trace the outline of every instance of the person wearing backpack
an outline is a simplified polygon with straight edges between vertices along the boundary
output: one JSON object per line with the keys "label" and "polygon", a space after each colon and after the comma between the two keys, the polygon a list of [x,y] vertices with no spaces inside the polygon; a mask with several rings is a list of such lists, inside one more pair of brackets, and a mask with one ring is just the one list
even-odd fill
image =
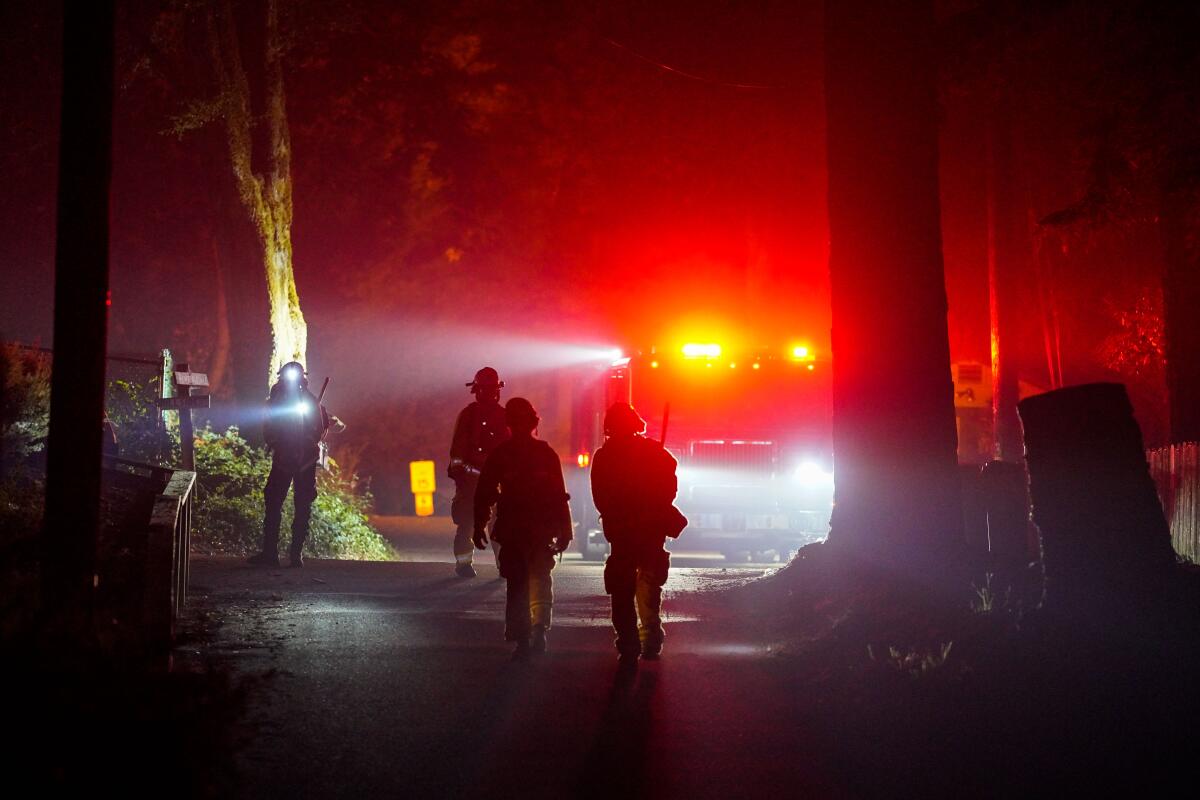
{"label": "person wearing backpack", "polygon": [[513,660],[526,660],[531,653],[544,653],[552,620],[553,590],[551,573],[557,557],[572,541],[572,525],[560,460],[551,446],[534,435],[540,419],[531,403],[519,396],[508,401],[503,412],[511,437],[497,445],[484,462],[474,497],[474,546],[483,550],[488,544],[487,530],[493,505],[497,508],[492,537],[500,546],[497,558],[501,575],[507,580],[505,639],[516,644]]}
{"label": "person wearing backpack", "polygon": [[593,456],[590,477],[594,503],[601,516],[603,531],[612,548],[604,569],[604,588],[611,597],[612,619],[620,661],[624,665],[636,665],[637,658],[658,659],[665,637],[661,615],[662,589],[668,578],[670,557],[664,548],[665,538],[678,536],[687,522],[673,504],[677,491],[676,460],[659,442],[645,438],[645,422],[630,404],[618,402],[608,408],[604,421],[605,442]]}

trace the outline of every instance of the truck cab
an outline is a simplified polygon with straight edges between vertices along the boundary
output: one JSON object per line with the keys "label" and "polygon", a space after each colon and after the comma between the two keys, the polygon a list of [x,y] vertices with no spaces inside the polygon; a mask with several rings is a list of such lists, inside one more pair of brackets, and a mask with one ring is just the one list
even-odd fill
{"label": "truck cab", "polygon": [[[806,346],[730,352],[713,343],[689,343],[672,350],[651,349],[612,362],[603,381],[603,408],[616,401],[630,402],[647,421],[647,436],[663,442],[678,461],[679,492],[676,503],[689,520],[689,526],[671,548],[716,551],[732,560],[785,558],[803,545],[826,538],[833,495],[828,360],[818,359]],[[586,469],[578,469],[574,488],[579,547],[585,558],[600,559],[608,552],[597,515],[581,480]],[[587,452],[576,455],[578,467],[586,467]],[[595,447],[603,440],[593,437]]]}

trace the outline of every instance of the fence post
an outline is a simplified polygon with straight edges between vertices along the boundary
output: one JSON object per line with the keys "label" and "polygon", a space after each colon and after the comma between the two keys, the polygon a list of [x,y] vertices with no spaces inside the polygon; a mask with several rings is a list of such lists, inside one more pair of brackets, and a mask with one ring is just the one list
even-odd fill
{"label": "fence post", "polygon": [[[194,432],[191,407],[184,407],[179,409],[180,430],[182,465],[185,470],[194,471]],[[175,382],[176,397],[189,397],[191,393],[191,385],[180,385],[175,381],[173,372],[171,381]],[[188,362],[176,363],[176,372],[190,372],[190,366]]]}

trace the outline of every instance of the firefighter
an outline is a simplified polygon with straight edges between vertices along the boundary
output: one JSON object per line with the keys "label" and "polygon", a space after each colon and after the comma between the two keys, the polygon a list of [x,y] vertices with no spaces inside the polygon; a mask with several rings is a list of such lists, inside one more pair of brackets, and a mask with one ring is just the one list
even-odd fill
{"label": "firefighter", "polygon": [[590,478],[594,503],[600,514],[604,534],[612,547],[604,569],[605,591],[611,595],[612,619],[620,661],[626,665],[636,665],[637,658],[656,659],[661,652],[665,635],[661,619],[662,588],[668,577],[669,555],[664,548],[665,538],[678,535],[687,521],[672,504],[677,493],[676,460],[657,442],[644,437],[645,422],[628,403],[615,403],[607,410],[604,421],[605,444],[593,455]]}
{"label": "firefighter", "polygon": [[532,653],[543,653],[546,648],[546,635],[551,625],[553,596],[551,572],[557,555],[567,548],[572,538],[572,527],[562,471],[558,456],[549,444],[534,437],[539,418],[530,402],[523,398],[512,398],[505,406],[505,419],[512,435],[491,453],[483,467],[474,499],[474,545],[482,550],[488,543],[487,529],[492,506],[496,504],[496,521],[491,537],[501,545],[497,559],[501,573],[507,580],[505,639],[516,644],[513,660],[524,660]]}
{"label": "firefighter", "polygon": [[255,566],[279,566],[278,543],[283,505],[290,485],[294,488],[294,511],[289,565],[294,568],[303,567],[303,547],[307,537],[312,505],[316,497],[316,473],[320,452],[320,443],[330,425],[330,416],[309,389],[304,367],[293,360],[279,369],[279,380],[270,390],[264,423],[264,434],[267,445],[272,452],[272,466],[264,490],[265,504],[263,550],[247,560]]}
{"label": "firefighter", "polygon": [[457,417],[451,445],[448,475],[455,483],[455,492],[451,508],[451,516],[456,528],[453,550],[456,561],[456,574],[462,578],[476,577],[473,561],[472,535],[474,528],[474,499],[481,469],[490,453],[509,436],[505,421],[505,413],[499,402],[500,390],[504,385],[495,369],[485,366],[477,372],[473,380],[466,384],[476,399],[462,410]]}

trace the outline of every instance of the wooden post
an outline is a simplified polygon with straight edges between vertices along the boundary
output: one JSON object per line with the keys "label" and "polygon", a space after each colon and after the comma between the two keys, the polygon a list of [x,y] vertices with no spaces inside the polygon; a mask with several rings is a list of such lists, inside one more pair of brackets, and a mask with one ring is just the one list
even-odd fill
{"label": "wooden post", "polygon": [[83,647],[92,636],[92,608],[101,487],[101,425],[104,414],[105,352],[106,348],[114,33],[114,10],[112,0],[99,0],[89,3],[64,4],[62,106],[59,146],[54,302],[54,348],[47,455],[47,476],[40,570],[41,594],[47,634],[69,649]]}
{"label": "wooden post", "polygon": [[[185,470],[194,471],[194,432],[191,407],[181,407],[179,411],[182,466]],[[189,397],[191,393],[191,385],[181,385],[176,379],[175,382],[176,397]],[[176,374],[190,372],[190,366],[188,362],[176,363]]]}

